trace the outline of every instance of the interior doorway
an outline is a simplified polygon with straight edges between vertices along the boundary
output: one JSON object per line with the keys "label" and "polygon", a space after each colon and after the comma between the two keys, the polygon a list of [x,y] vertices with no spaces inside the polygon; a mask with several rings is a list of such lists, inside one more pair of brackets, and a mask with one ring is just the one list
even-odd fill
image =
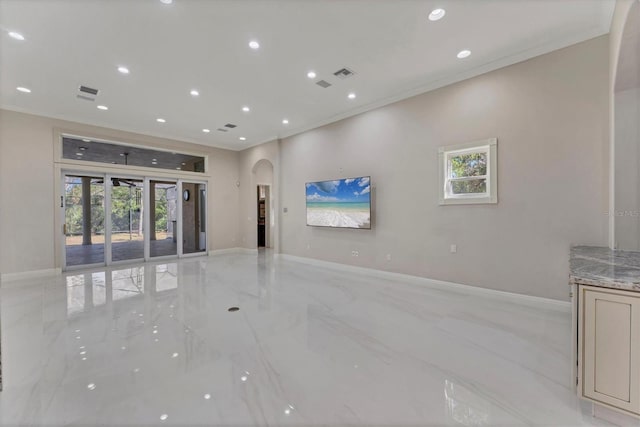
{"label": "interior doorway", "polygon": [[257,248],[266,248],[271,247],[270,236],[270,185],[257,185],[257,192]]}

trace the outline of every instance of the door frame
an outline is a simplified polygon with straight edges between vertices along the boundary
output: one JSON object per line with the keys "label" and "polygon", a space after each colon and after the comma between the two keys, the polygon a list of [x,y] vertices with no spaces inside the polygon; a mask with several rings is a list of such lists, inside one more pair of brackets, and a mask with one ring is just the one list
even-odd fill
{"label": "door frame", "polygon": [[[63,170],[60,178],[61,192],[59,209],[62,220],[62,226],[60,231],[62,232],[62,246],[61,257],[62,263],[61,265],[62,271],[67,271],[78,270],[96,267],[106,266],[107,254],[107,226],[106,222],[107,216],[107,202],[106,175],[103,173],[94,173],[86,171],[68,170]],[[70,266],[66,266],[66,235],[64,232],[64,227],[66,224],[66,202],[65,197],[66,193],[65,184],[65,176],[84,176],[94,178],[103,178],[103,183],[105,203],[104,207],[105,225],[104,237],[103,262],[99,263],[85,264]]]}
{"label": "door frame", "polygon": [[[138,174],[134,171],[120,169],[116,170],[111,169],[103,170],[99,168],[65,168],[62,164],[55,168],[56,181],[59,180],[58,184],[60,200],[54,221],[57,231],[54,240],[61,239],[55,245],[61,249],[59,260],[62,271],[71,271],[106,266],[115,266],[135,263],[195,257],[208,255],[209,242],[209,214],[208,179],[184,178],[168,174],[146,174],[142,171]],[[114,177],[143,181],[143,214],[141,219],[143,223],[143,230],[149,230],[150,224],[150,195],[149,190],[151,181],[175,181],[177,186],[177,195],[176,236],[177,240],[176,255],[170,255],[155,257],[150,257],[150,237],[148,232],[143,233],[144,249],[143,258],[114,261],[112,259],[111,231],[112,221],[111,215],[112,193],[112,181]],[[104,179],[104,209],[105,225],[104,262],[71,266],[66,266],[66,237],[64,231],[66,203],[64,199],[65,195],[65,178],[67,176],[87,176]],[[205,217],[199,220],[205,222],[205,251],[183,254],[183,208],[182,189],[183,183],[195,184],[204,186],[205,201],[204,208]],[[200,197],[200,191],[194,197]]]}
{"label": "door frame", "polygon": [[[209,233],[208,220],[209,216],[208,207],[208,183],[206,180],[184,179],[179,179],[179,189],[178,187],[179,195],[178,218],[179,227],[178,232],[179,258],[186,258],[205,255],[208,254],[208,247]],[[182,222],[183,218],[183,208],[182,204],[183,200],[182,193],[183,195],[183,183],[200,185],[204,185],[206,202],[205,205],[205,216],[204,221],[206,222],[205,227],[206,238],[205,239],[205,247],[204,251],[185,254],[183,252],[183,227]],[[199,197],[199,190],[197,195],[193,195],[193,197]],[[203,221],[202,217],[200,221]],[[199,240],[199,235],[197,237]]]}

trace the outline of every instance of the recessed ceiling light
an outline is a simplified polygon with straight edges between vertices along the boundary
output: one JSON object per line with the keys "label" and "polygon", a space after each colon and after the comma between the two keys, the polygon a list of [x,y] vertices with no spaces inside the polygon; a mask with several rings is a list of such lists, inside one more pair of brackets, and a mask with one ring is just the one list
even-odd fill
{"label": "recessed ceiling light", "polygon": [[184,162],[182,162],[181,165],[183,165],[183,166],[187,164]]}
{"label": "recessed ceiling light", "polygon": [[348,96],[349,99],[354,99],[356,98],[356,94],[352,92],[353,93],[349,93]]}
{"label": "recessed ceiling light", "polygon": [[157,159],[155,158],[153,158],[152,161],[157,161]]}
{"label": "recessed ceiling light", "polygon": [[83,156],[83,153],[82,152],[78,152],[77,151],[76,156]]}
{"label": "recessed ceiling light", "polygon": [[88,150],[87,149],[87,147],[86,147],[83,146],[78,148],[82,151]]}
{"label": "recessed ceiling light", "polygon": [[283,118],[282,123],[286,125],[286,124],[290,124],[289,123],[288,119],[284,119]]}
{"label": "recessed ceiling light", "polygon": [[440,20],[440,19],[444,17],[446,13],[444,9],[438,8],[433,10],[432,10],[429,15],[429,20],[434,21]]}
{"label": "recessed ceiling light", "polygon": [[260,45],[257,41],[253,40],[249,42],[249,46],[250,48],[255,50],[259,49]]}
{"label": "recessed ceiling light", "polygon": [[316,73],[314,71],[310,71],[307,73],[307,77],[311,79],[312,79],[316,77]]}
{"label": "recessed ceiling light", "polygon": [[165,119],[161,118],[157,118],[156,121],[160,123],[165,123],[166,121]]}
{"label": "recessed ceiling light", "polygon": [[190,91],[190,94],[195,97],[195,96],[199,96],[199,91],[198,91],[194,89]]}
{"label": "recessed ceiling light", "polygon": [[153,165],[157,165],[157,161],[153,161],[151,162]]}
{"label": "recessed ceiling light", "polygon": [[[160,420],[162,421],[166,421],[168,419],[168,415],[167,414],[163,414],[160,416]],[[164,0],[160,0],[162,1]]]}
{"label": "recessed ceiling light", "polygon": [[128,68],[123,66],[119,66],[118,69],[119,72],[123,74],[129,74],[129,72],[130,72]]}
{"label": "recessed ceiling light", "polygon": [[471,53],[471,51],[466,49],[461,51],[457,54],[457,58],[462,59],[469,57]]}
{"label": "recessed ceiling light", "polygon": [[101,110],[108,110],[108,107],[103,105],[98,105],[97,108]]}
{"label": "recessed ceiling light", "polygon": [[247,112],[251,111],[249,110],[251,109],[247,106],[243,106],[242,109],[242,111]]}
{"label": "recessed ceiling light", "polygon": [[204,395],[204,399],[207,400],[209,400],[211,397],[211,395],[207,393],[207,394]]}
{"label": "recessed ceiling light", "polygon": [[[176,170],[181,170],[181,168],[180,167],[176,167]],[[178,357],[176,356],[175,356],[173,357]]]}
{"label": "recessed ceiling light", "polygon": [[160,3],[166,4],[170,4],[174,1],[172,0],[159,0],[162,2]]}
{"label": "recessed ceiling light", "polygon": [[243,136],[239,137],[239,140],[244,141],[246,140],[246,137],[241,137]]}
{"label": "recessed ceiling light", "polygon": [[25,39],[25,37],[21,34],[17,32],[11,31],[8,34],[10,37],[20,41],[24,41]]}
{"label": "recessed ceiling light", "polygon": [[91,140],[86,138],[83,138],[82,141],[85,142],[91,142]]}
{"label": "recessed ceiling light", "polygon": [[26,93],[31,93],[31,90],[25,87],[17,87],[16,89],[21,92]]}
{"label": "recessed ceiling light", "polygon": [[201,132],[208,133],[210,132],[210,129],[205,129],[207,128],[201,130],[203,131]]}
{"label": "recessed ceiling light", "polygon": [[87,385],[87,388],[92,391],[93,390],[97,387],[96,386],[94,383],[91,383]]}

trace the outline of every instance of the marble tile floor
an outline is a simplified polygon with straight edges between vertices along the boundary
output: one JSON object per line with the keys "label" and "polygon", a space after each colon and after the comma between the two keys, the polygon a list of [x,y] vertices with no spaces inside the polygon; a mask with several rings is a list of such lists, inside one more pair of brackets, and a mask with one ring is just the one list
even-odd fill
{"label": "marble tile floor", "polygon": [[[608,425],[591,417],[588,406],[576,398],[570,387],[570,313],[554,308],[524,306],[498,299],[433,288],[420,284],[312,266],[262,253],[258,256],[233,254],[70,273],[61,276],[3,284],[1,298],[4,391],[0,393],[0,425],[57,426],[153,426],[304,426],[333,425],[388,426],[513,426],[530,425],[561,426]],[[227,311],[232,305],[241,308],[236,312]]]}

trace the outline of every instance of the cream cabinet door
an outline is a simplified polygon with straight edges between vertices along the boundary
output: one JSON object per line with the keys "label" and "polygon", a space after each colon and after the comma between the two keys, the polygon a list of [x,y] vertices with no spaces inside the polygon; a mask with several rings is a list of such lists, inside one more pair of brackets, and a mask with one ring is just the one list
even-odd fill
{"label": "cream cabinet door", "polygon": [[638,415],[640,410],[640,295],[632,292],[618,291],[595,287],[581,286],[581,329],[579,346],[582,351],[582,365],[581,369],[582,379],[582,395],[587,398]]}

